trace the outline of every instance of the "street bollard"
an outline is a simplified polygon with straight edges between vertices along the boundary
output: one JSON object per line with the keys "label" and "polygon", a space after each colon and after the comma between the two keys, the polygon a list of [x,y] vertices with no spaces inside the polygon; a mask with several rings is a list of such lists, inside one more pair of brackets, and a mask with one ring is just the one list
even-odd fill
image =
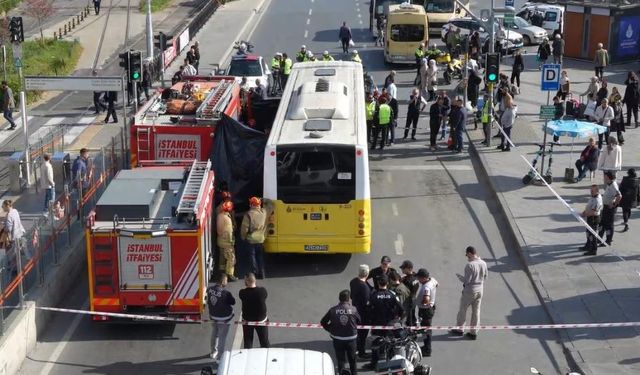
{"label": "street bollard", "polygon": [[80,20],[83,21],[85,17],[85,16],[84,12],[81,12],[80,16]]}
{"label": "street bollard", "polygon": [[79,26],[80,22],[80,16],[78,15],[76,15],[76,22]]}
{"label": "street bollard", "polygon": [[58,33],[60,39],[61,39],[63,34],[62,33],[62,28],[59,28]]}
{"label": "street bollard", "polygon": [[76,23],[74,18],[73,17],[71,22],[72,24],[72,28],[75,29]]}
{"label": "street bollard", "polygon": [[66,36],[68,31],[67,28],[67,24],[64,24],[64,35]]}
{"label": "street bollard", "polygon": [[54,41],[57,40],[57,34],[54,30],[53,37]]}
{"label": "street bollard", "polygon": [[51,230],[52,242],[51,240],[53,251],[53,263],[54,265],[58,265],[59,261],[59,257],[57,243],[56,245],[57,235],[55,223],[53,211],[53,206],[54,202],[50,201],[49,204],[49,221],[51,224]]}

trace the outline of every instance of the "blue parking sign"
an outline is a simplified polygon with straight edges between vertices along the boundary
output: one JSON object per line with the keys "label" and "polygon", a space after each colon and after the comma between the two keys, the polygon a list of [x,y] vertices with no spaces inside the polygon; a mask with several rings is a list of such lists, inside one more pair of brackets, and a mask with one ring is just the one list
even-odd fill
{"label": "blue parking sign", "polygon": [[514,0],[505,0],[505,6],[509,6],[513,7],[514,5]]}
{"label": "blue parking sign", "polygon": [[542,64],[541,87],[541,91],[555,91],[559,90],[560,71],[561,67],[559,64]]}

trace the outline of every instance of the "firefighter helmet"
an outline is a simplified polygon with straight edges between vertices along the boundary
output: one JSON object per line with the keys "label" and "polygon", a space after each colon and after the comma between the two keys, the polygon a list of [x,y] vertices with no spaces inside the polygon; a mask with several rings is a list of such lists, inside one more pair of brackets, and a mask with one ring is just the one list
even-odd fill
{"label": "firefighter helmet", "polygon": [[222,211],[225,212],[231,212],[233,209],[233,202],[229,200],[222,203]]}
{"label": "firefighter helmet", "polygon": [[249,199],[249,203],[251,207],[259,207],[261,204],[261,199],[257,197],[254,196]]}

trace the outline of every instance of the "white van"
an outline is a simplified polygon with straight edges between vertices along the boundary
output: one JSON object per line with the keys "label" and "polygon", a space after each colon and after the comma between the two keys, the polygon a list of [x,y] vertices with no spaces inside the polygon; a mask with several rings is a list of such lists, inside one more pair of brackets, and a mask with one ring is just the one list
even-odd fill
{"label": "white van", "polygon": [[541,27],[546,30],[548,35],[551,37],[556,30],[560,30],[561,35],[564,33],[564,12],[565,8],[563,6],[555,5],[532,3],[525,3],[516,15],[530,22],[530,15],[536,12],[542,13],[543,17],[543,22]]}
{"label": "white van", "polygon": [[254,349],[245,349],[226,351],[223,355],[218,365],[217,375],[335,375],[335,370],[334,365],[330,356],[326,353],[309,350],[286,348],[256,348]]}

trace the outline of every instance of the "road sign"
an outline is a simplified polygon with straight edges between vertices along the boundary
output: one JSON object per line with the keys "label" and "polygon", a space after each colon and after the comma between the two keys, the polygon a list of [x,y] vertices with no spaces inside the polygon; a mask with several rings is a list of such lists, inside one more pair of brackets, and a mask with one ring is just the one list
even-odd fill
{"label": "road sign", "polygon": [[505,13],[504,16],[504,22],[505,26],[512,25],[514,24],[514,14],[510,13]]}
{"label": "road sign", "polygon": [[540,107],[539,118],[543,120],[550,120],[554,119],[555,115],[555,106],[553,105],[541,105]]}
{"label": "road sign", "polygon": [[14,60],[14,67],[19,68],[23,67],[22,66],[22,63],[20,58],[19,57],[15,57]]}
{"label": "road sign", "polygon": [[123,78],[118,76],[100,77],[68,77],[46,76],[27,76],[25,79],[25,86],[27,90],[37,90],[41,91],[56,90],[83,91],[118,91],[122,90],[123,84]]}
{"label": "road sign", "polygon": [[22,45],[19,43],[16,42],[12,43],[12,53],[14,58],[18,58],[22,59]]}
{"label": "road sign", "polygon": [[560,71],[561,67],[559,64],[542,64],[541,87],[541,91],[555,91],[559,90]]}
{"label": "road sign", "polygon": [[514,0],[505,0],[505,7],[509,6],[514,7]]}

